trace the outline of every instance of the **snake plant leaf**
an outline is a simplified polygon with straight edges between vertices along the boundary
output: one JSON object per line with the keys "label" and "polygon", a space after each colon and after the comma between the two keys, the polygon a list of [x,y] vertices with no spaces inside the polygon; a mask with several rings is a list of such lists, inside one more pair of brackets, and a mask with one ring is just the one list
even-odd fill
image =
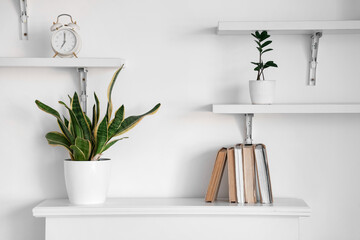
{"label": "snake plant leaf", "polygon": [[39,109],[40,109],[47,113],[52,115],[57,118],[60,118],[60,114],[54,109],[41,102],[38,100],[35,101],[35,102]]}
{"label": "snake plant leaf", "polygon": [[123,105],[116,111],[114,119],[109,123],[108,132],[108,140],[109,140],[115,135],[117,131],[124,119],[124,105]]}
{"label": "snake plant leaf", "polygon": [[86,160],[90,160],[89,159],[91,152],[91,142],[89,140],[78,137],[77,137],[75,141],[75,146],[79,148],[83,153],[86,159]]}
{"label": "snake plant leaf", "polygon": [[59,113],[57,111],[43,103],[38,100],[35,101],[35,102],[38,107],[45,112],[52,115],[57,118],[57,121],[61,130],[71,143],[73,143],[75,139],[61,118]]}
{"label": "snake plant leaf", "polygon": [[83,130],[82,130],[78,121],[72,109],[67,106],[64,102],[60,101],[58,102],[67,108],[68,111],[70,116],[70,129],[74,132],[74,136],[83,138]]}
{"label": "snake plant leaf", "polygon": [[82,129],[84,136],[85,139],[90,140],[91,140],[91,133],[90,126],[89,126],[85,115],[81,108],[79,98],[76,92],[75,91],[72,101],[71,109],[73,110],[75,116],[78,121],[80,126]]}
{"label": "snake plant leaf", "polygon": [[53,145],[57,145],[65,147],[65,148],[71,152],[70,146],[71,144],[68,140],[62,133],[58,132],[50,132],[45,135],[45,136],[48,142],[48,144]]}
{"label": "snake plant leaf", "polygon": [[83,161],[87,160],[84,153],[82,152],[80,148],[75,145],[71,145],[70,148],[72,149],[73,153],[74,159],[78,161]]}
{"label": "snake plant leaf", "polygon": [[95,105],[94,103],[92,110],[93,110],[92,113],[92,119],[91,130],[93,131],[96,125],[95,123],[96,121],[96,110]]}
{"label": "snake plant leaf", "polygon": [[128,117],[123,121],[121,125],[118,129],[115,135],[116,136],[118,136],[128,131],[137,125],[145,116],[150,115],[151,115],[157,112],[161,105],[159,102],[156,106],[146,113],[138,116],[132,116]]}
{"label": "snake plant leaf", "polygon": [[63,121],[62,122],[61,118],[58,118],[57,120],[59,127],[60,128],[62,132],[70,142],[71,143],[73,144],[75,140],[74,136],[73,135],[70,131],[65,125]]}
{"label": "snake plant leaf", "polygon": [[96,149],[94,153],[94,155],[99,154],[103,151],[102,150],[106,143],[108,138],[107,120],[107,116],[104,116],[103,120],[101,122],[98,126],[96,130],[96,137],[95,135],[96,143]]}
{"label": "snake plant leaf", "polygon": [[85,115],[85,117],[87,124],[90,128],[90,134],[91,132],[91,121],[89,117]]}
{"label": "snake plant leaf", "polygon": [[65,126],[69,129],[69,122],[65,116],[63,116]]}
{"label": "snake plant leaf", "polygon": [[110,83],[108,87],[107,94],[108,99],[107,110],[106,115],[108,119],[108,122],[110,122],[112,113],[113,106],[111,98],[112,94],[113,87],[120,72],[123,69],[124,65],[124,63],[114,74]]}
{"label": "snake plant leaf", "polygon": [[99,121],[100,117],[100,105],[99,100],[95,92],[94,95],[94,96],[96,108],[96,113],[95,117],[96,121],[94,125],[96,126]]}
{"label": "snake plant leaf", "polygon": [[126,139],[129,137],[122,137],[124,138],[117,139],[107,143],[103,148],[101,153],[106,151],[107,150],[117,142],[124,139]]}

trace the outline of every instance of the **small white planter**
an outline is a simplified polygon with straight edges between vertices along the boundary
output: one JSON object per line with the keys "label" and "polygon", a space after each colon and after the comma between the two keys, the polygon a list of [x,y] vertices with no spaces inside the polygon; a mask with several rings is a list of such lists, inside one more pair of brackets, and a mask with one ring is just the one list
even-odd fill
{"label": "small white planter", "polygon": [[250,80],[249,83],[249,87],[251,100],[253,104],[272,104],[274,101],[275,93],[276,81],[274,80]]}
{"label": "small white planter", "polygon": [[64,160],[64,170],[66,187],[70,203],[79,205],[84,204],[100,204],[105,202],[107,194],[109,184],[111,167],[111,159],[101,159],[98,161],[80,161]]}

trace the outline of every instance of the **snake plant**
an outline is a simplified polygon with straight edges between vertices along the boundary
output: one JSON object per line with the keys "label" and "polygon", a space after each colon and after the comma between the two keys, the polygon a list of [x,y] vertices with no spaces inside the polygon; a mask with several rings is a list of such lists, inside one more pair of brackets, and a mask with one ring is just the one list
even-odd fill
{"label": "snake plant", "polygon": [[60,132],[54,131],[47,133],[45,137],[50,145],[56,145],[65,147],[68,151],[71,159],[80,161],[87,160],[99,160],[102,153],[108,149],[123,138],[113,140],[113,138],[120,136],[134,127],[146,116],[156,113],[161,104],[159,103],[149,111],[141,115],[135,116],[130,116],[124,119],[124,105],[118,108],[112,120],[113,105],[111,99],[112,91],[117,78],[123,67],[122,65],[115,73],[108,87],[107,96],[108,100],[106,113],[104,117],[100,120],[100,105],[96,93],[94,93],[95,103],[93,107],[92,120],[84,113],[81,107],[78,94],[75,92],[72,98],[69,95],[70,101],[70,106],[61,101],[58,102],[67,109],[69,114],[68,118],[60,116],[59,112],[36,99],[35,103],[38,107],[45,112],[55,117],[61,131]]}

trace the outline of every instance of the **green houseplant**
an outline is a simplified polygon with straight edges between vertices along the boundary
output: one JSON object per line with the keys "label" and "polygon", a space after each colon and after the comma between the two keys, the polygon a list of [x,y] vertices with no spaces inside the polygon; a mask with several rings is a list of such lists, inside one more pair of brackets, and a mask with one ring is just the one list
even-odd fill
{"label": "green houseplant", "polygon": [[265,80],[264,70],[268,68],[274,67],[278,67],[274,61],[268,61],[264,62],[263,57],[264,54],[273,50],[272,48],[267,48],[273,41],[269,40],[270,36],[266,30],[261,32],[257,31],[251,34],[255,39],[257,45],[257,49],[259,53],[259,58],[258,62],[250,62],[255,65],[254,71],[256,71],[257,75],[256,80],[250,80],[249,84],[250,92],[251,99],[253,104],[271,104],[273,101],[275,93],[275,86],[276,82],[273,80]]}
{"label": "green houseplant", "polygon": [[86,115],[81,107],[78,94],[75,92],[72,97],[69,96],[70,101],[69,105],[61,101],[58,102],[65,107],[69,113],[68,117],[61,117],[59,112],[38,100],[35,101],[38,108],[55,117],[61,132],[54,131],[47,133],[45,137],[50,145],[63,146],[69,153],[70,159],[64,161],[65,181],[70,202],[77,204],[97,204],[105,201],[109,181],[110,163],[110,159],[101,159],[101,155],[113,145],[124,138],[117,138],[134,127],[146,116],[156,113],[160,107],[160,103],[155,106],[149,111],[141,115],[125,117],[125,110],[123,105],[116,110],[112,119],[113,106],[111,98],[114,85],[119,74],[123,67],[122,65],[114,74],[108,88],[107,95],[107,106],[105,116],[100,120],[100,101],[94,92],[95,103],[92,109],[92,120]]}

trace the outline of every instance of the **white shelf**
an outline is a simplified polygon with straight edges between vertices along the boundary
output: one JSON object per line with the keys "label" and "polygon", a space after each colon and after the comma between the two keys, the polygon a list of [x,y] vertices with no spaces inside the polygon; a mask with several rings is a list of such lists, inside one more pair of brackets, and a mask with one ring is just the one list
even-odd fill
{"label": "white shelf", "polygon": [[263,105],[241,104],[213,104],[213,113],[234,114],[246,114],[250,113],[273,114],[286,114],[290,113],[309,114],[314,114],[318,113],[323,114],[329,113],[338,114],[348,113],[346,114],[355,113],[360,113],[360,104],[283,104]]}
{"label": "white shelf", "polygon": [[267,30],[271,34],[312,34],[316,32],[322,32],[325,34],[353,34],[360,33],[360,21],[306,21],[284,22],[265,22],[267,21],[258,22],[222,21],[221,20],[218,24],[217,32],[224,35],[229,34],[249,34],[257,30]]}
{"label": "white shelf", "polygon": [[0,58],[0,67],[58,67],[89,68],[93,67],[96,68],[108,68],[106,67],[115,68],[119,67],[123,64],[125,64],[125,60],[120,58]]}
{"label": "white shelf", "polygon": [[272,205],[263,205],[259,204],[247,205],[243,205],[231,203],[224,201],[218,201],[214,203],[206,203],[203,198],[115,198],[106,200],[108,201],[101,205],[71,205],[67,199],[61,199],[45,200],[33,209],[33,216],[39,217],[74,216],[94,216],[105,215],[109,216],[130,215],[235,215],[268,216],[310,216],[311,210],[307,204],[302,199],[284,198],[277,198]]}

